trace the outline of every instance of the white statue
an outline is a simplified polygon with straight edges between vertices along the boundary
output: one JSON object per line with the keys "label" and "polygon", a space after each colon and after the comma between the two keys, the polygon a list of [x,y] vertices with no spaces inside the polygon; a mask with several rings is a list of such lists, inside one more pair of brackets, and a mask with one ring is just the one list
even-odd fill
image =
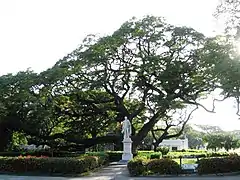
{"label": "white statue", "polygon": [[126,115],[122,125],[122,132],[124,135],[124,139],[126,139],[130,138],[131,133],[132,135],[131,122],[127,119]]}

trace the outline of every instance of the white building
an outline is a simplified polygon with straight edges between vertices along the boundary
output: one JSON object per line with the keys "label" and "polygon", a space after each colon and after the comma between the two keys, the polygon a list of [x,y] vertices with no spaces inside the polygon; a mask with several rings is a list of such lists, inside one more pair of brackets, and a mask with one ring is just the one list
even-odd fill
{"label": "white building", "polygon": [[170,151],[180,150],[187,149],[188,149],[188,139],[186,138],[184,139],[180,139],[168,140],[164,140],[158,145],[160,146],[164,146],[169,147]]}

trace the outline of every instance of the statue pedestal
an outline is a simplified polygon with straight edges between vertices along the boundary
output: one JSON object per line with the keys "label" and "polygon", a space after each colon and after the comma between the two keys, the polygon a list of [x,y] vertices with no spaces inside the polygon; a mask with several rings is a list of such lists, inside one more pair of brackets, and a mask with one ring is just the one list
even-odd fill
{"label": "statue pedestal", "polygon": [[122,158],[121,162],[127,162],[133,158],[132,149],[132,142],[131,138],[126,138],[122,141],[123,143],[123,151]]}

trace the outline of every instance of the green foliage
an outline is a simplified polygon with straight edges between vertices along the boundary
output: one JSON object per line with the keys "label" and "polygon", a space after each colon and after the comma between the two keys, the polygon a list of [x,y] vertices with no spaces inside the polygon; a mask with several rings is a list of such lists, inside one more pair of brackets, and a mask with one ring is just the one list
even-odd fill
{"label": "green foliage", "polygon": [[159,153],[153,153],[151,154],[150,155],[150,159],[160,159],[161,158],[161,154]]}
{"label": "green foliage", "polygon": [[161,147],[157,147],[156,151],[157,149],[157,152],[161,152],[163,156],[164,155],[167,155],[168,154],[170,149],[167,147],[163,146]]}
{"label": "green foliage", "polygon": [[68,151],[49,151],[41,150],[39,151],[30,151],[24,152],[26,151],[10,152],[12,151],[6,152],[0,152],[0,157],[9,157],[26,156],[34,156],[41,157],[39,156],[56,157],[77,157],[84,154],[84,152],[73,153]]}
{"label": "green foliage", "polygon": [[214,14],[217,19],[222,23],[223,21],[225,24],[225,31],[227,34],[235,36],[237,38],[239,38],[239,29],[240,19],[238,15],[240,11],[240,4],[238,0],[221,0],[223,1],[219,1],[219,3]]}
{"label": "green foliage", "polygon": [[136,157],[128,163],[127,168],[128,166],[128,170],[131,176],[138,176],[150,174],[176,174],[174,175],[181,173],[181,169],[180,165],[176,162],[172,160],[164,158],[165,159],[157,159],[149,160],[145,160],[141,158]]}
{"label": "green foliage", "polygon": [[103,165],[103,162],[100,157],[88,156],[84,157],[79,158],[81,159],[71,158],[40,158],[32,157],[4,158],[0,158],[0,171],[3,172],[24,173],[30,173],[51,174],[57,173],[64,174],[80,174],[96,168]]}
{"label": "green foliage", "polygon": [[[107,151],[103,152],[86,152],[86,155],[91,156],[98,156],[106,158],[110,161],[108,162],[114,162],[119,161],[123,158],[122,157],[123,152],[121,151]],[[133,154],[134,157],[142,159],[150,159],[157,158],[157,159],[161,158],[162,155],[161,152],[147,151],[137,151],[137,154]]]}
{"label": "green foliage", "polygon": [[123,120],[124,116],[128,116],[133,126],[133,147],[135,151],[149,132],[159,123],[169,124],[163,127],[157,139],[163,139],[172,137],[170,132],[172,128],[187,122],[169,117],[169,112],[177,110],[181,111],[189,105],[198,106],[198,100],[205,97],[204,94],[208,94],[223,85],[224,93],[230,92],[230,96],[236,97],[239,81],[239,64],[236,57],[233,62],[230,45],[218,38],[208,38],[191,28],[175,26],[167,23],[162,17],[147,16],[141,19],[133,18],[121,25],[119,29],[106,37],[96,38],[92,36],[87,37],[78,48],[60,60],[51,68],[38,74],[30,71],[20,72],[15,75],[9,74],[0,77],[0,151],[4,151],[12,141],[12,137],[17,139],[13,133],[22,133],[29,144],[42,144],[46,142],[53,147],[62,147],[74,144],[82,144],[86,148],[102,143],[120,143],[120,137],[118,122]]}
{"label": "green foliage", "polygon": [[122,153],[124,152],[120,151],[107,151],[105,152],[88,152],[86,153],[87,155],[96,156],[104,157],[108,159],[110,163],[111,162],[116,162],[121,160],[122,158]]}
{"label": "green foliage", "polygon": [[235,137],[236,136],[231,135],[226,135],[224,138],[223,146],[226,151],[229,151],[231,149],[236,149],[240,147],[239,141],[240,140]]}
{"label": "green foliage", "polygon": [[[197,158],[182,158],[181,161],[182,164],[197,164],[198,162]],[[180,164],[180,158],[176,158],[178,159],[171,159],[173,160],[179,164]]]}
{"label": "green foliage", "polygon": [[14,147],[21,145],[26,145],[27,144],[27,140],[24,134],[19,132],[13,132],[12,137],[12,146],[16,146]]}
{"label": "green foliage", "polygon": [[108,155],[109,159],[110,162],[114,162],[119,161],[122,159],[122,153],[124,152],[118,151],[110,151],[105,153],[109,154]]}
{"label": "green foliage", "polygon": [[138,151],[137,153],[137,157],[143,159],[150,159],[156,157],[158,160],[161,156],[162,158],[162,153],[161,152],[147,151]]}
{"label": "green foliage", "polygon": [[207,157],[220,157],[229,156],[229,153],[225,152],[214,152],[200,151],[202,150],[198,151],[193,151],[193,152],[190,150],[186,152],[169,152],[167,156],[166,154],[164,157],[173,159],[183,157],[194,157],[198,158]]}
{"label": "green foliage", "polygon": [[130,176],[137,176],[144,175],[146,172],[146,168],[142,159],[134,159],[130,161],[129,161],[127,165],[127,166]]}
{"label": "green foliage", "polygon": [[205,142],[207,142],[208,143],[207,148],[210,149],[214,149],[216,151],[218,149],[224,148],[227,152],[228,151],[231,149],[235,149],[239,147],[239,141],[234,135],[223,133],[221,133],[216,134],[207,134],[204,138]]}
{"label": "green foliage", "polygon": [[221,158],[215,158],[205,159],[201,159],[198,164],[198,168],[197,169],[199,174],[211,174],[224,173],[235,172],[240,171],[240,157],[237,155],[232,155],[232,156]]}
{"label": "green foliage", "polygon": [[176,162],[170,159],[164,158],[163,159],[153,160],[149,161],[147,165],[147,169],[152,172],[156,174],[179,174],[181,172],[181,168],[179,164]]}

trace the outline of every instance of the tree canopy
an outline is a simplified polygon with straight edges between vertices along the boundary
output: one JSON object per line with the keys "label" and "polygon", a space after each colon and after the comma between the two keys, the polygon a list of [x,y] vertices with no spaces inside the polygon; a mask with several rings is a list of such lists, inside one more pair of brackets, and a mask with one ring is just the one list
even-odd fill
{"label": "tree canopy", "polygon": [[[134,150],[140,144],[149,132],[157,129],[160,133],[157,139],[159,144],[163,139],[177,136],[181,134],[193,111],[200,107],[209,112],[213,111],[206,108],[199,101],[215,90],[222,89],[223,96],[239,98],[239,75],[237,57],[230,44],[221,37],[209,38],[189,27],[180,27],[169,24],[161,17],[147,16],[141,19],[133,18],[125,23],[117,30],[110,35],[103,37],[99,37],[92,35],[88,36],[79,47],[59,61],[51,68],[39,74],[28,71],[19,73],[15,75],[8,75],[0,77],[0,85],[1,89],[0,96],[1,100],[0,111],[0,134],[6,138],[1,144],[0,151],[5,148],[13,132],[17,131],[25,134],[29,142],[37,144],[49,144],[53,146],[79,144],[86,148],[98,143],[119,142],[121,136],[120,131],[120,123],[126,115],[133,125],[133,132],[132,137]],[[175,112],[187,111],[186,118],[178,118],[174,116]],[[181,127],[178,132],[172,133],[176,126]]]}

